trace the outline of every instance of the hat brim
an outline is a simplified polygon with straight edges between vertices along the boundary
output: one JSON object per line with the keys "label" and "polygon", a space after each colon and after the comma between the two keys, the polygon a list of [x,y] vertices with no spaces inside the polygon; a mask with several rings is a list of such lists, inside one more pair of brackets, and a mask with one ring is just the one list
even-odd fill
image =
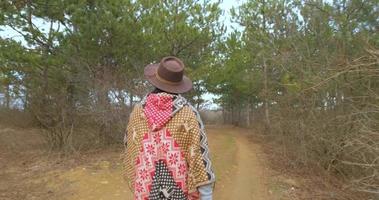
{"label": "hat brim", "polygon": [[164,91],[172,93],[178,93],[178,94],[187,92],[191,90],[192,88],[192,82],[188,77],[184,76],[183,77],[182,81],[177,84],[168,84],[161,81],[156,77],[156,73],[159,66],[159,64],[150,64],[145,67],[144,71],[144,75],[147,80],[154,86]]}

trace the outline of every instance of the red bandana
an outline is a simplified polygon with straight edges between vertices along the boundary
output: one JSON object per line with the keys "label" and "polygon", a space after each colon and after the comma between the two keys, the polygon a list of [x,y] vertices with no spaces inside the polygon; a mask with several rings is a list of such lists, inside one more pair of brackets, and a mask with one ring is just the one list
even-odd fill
{"label": "red bandana", "polygon": [[166,123],[171,119],[171,116],[173,104],[172,96],[161,95],[155,94],[150,94],[147,98],[146,105],[145,103],[144,113],[147,119],[148,123],[150,129],[154,131],[163,128]]}

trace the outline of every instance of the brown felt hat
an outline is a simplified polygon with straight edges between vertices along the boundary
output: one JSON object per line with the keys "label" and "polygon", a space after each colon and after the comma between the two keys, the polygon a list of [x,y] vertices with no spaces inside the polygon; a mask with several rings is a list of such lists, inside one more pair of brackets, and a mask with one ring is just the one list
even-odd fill
{"label": "brown felt hat", "polygon": [[165,57],[159,62],[161,63],[151,64],[147,65],[144,70],[144,74],[146,78],[151,84],[160,89],[167,92],[174,93],[183,93],[187,92],[192,89],[192,82],[189,78],[184,75],[184,69],[185,67],[183,63],[180,59],[173,56]]}

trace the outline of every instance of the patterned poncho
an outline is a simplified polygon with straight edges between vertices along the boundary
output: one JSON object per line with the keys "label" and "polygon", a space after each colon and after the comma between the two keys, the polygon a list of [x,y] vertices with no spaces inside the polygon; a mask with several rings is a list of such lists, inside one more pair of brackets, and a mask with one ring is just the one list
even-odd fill
{"label": "patterned poncho", "polygon": [[173,200],[196,199],[197,193],[197,187],[215,182],[215,176],[212,169],[209,155],[207,139],[202,121],[198,112],[187,102],[185,98],[179,95],[173,95],[165,93],[159,93],[157,94],[150,94],[142,100],[141,104],[135,106],[130,116],[127,132],[125,139],[126,150],[124,160],[126,180],[134,193],[135,199],[142,200],[154,200],[169,199]]}

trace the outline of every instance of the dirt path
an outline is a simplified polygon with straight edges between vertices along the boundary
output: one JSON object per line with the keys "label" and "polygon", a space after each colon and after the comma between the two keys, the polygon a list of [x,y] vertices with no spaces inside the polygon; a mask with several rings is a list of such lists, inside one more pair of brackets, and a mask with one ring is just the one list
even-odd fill
{"label": "dirt path", "polygon": [[[235,170],[235,177],[232,183],[233,185],[228,185],[232,188],[231,196],[237,199],[246,199],[265,200],[270,198],[267,196],[268,188],[266,188],[265,171],[262,165],[262,163],[257,156],[256,152],[260,151],[256,145],[252,145],[246,138],[241,136],[236,136],[237,154],[237,167],[233,170]],[[229,198],[227,199],[233,199]]]}
{"label": "dirt path", "polygon": [[[49,159],[32,161],[28,164],[21,163],[18,167],[7,165],[2,173],[0,173],[0,177],[7,177],[7,182],[0,182],[0,192],[3,196],[0,195],[0,199],[26,199],[89,200],[129,200],[133,199],[130,192],[121,176],[122,166],[120,156],[121,149],[113,149],[88,155],[80,163],[68,164]],[[289,189],[271,176],[271,172],[265,163],[265,158],[259,144],[252,141],[244,129],[229,127],[209,127],[208,132],[209,142],[213,164],[217,178],[217,182],[214,193],[214,200],[266,200],[286,199],[284,193]],[[29,185],[23,185],[19,180],[23,180]],[[16,192],[12,191],[16,186],[20,191]],[[30,170],[34,170],[33,174],[27,174]],[[9,157],[3,157],[2,159],[12,159]],[[28,175],[22,177],[18,174]],[[57,162],[59,164],[51,164]]]}
{"label": "dirt path", "polygon": [[[226,200],[237,199],[246,200],[251,199],[258,200],[281,199],[279,190],[276,194],[272,193],[270,186],[271,182],[269,172],[265,163],[262,151],[259,145],[251,141],[248,136],[245,129],[233,128],[227,127],[220,129],[210,129],[209,133],[211,146],[212,146],[212,140],[215,134],[222,135],[221,137],[229,136],[229,139],[233,141],[235,150],[232,149],[234,161],[230,163],[228,162],[224,164],[220,163],[223,166],[217,166],[217,160],[216,163],[216,167],[226,171],[220,171],[219,174],[222,177],[218,184],[223,184],[221,188],[216,187],[215,194],[215,200]],[[215,147],[215,153],[222,153],[223,149]],[[228,178],[224,181],[225,172]]]}

